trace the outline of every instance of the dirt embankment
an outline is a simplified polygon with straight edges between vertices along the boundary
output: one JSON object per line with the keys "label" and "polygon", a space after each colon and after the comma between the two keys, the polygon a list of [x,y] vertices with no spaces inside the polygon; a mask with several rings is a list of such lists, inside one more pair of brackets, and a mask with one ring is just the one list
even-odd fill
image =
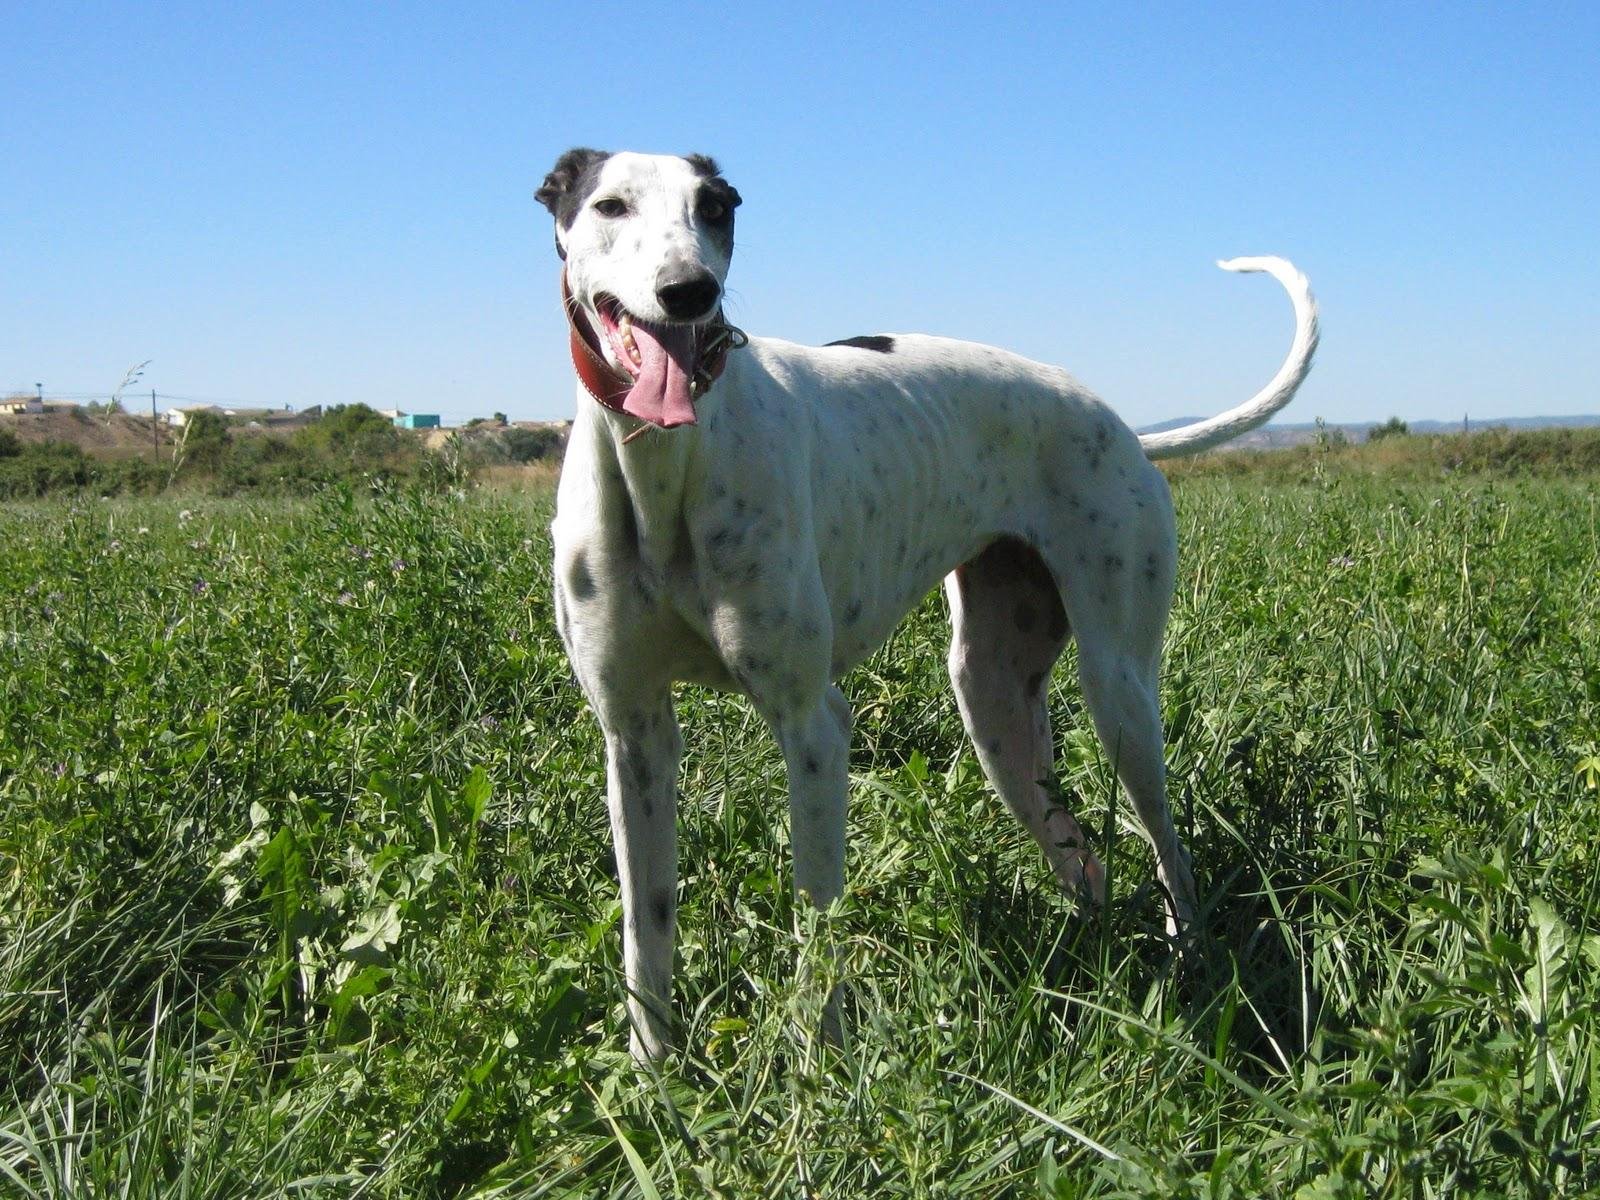
{"label": "dirt embankment", "polygon": [[119,458],[153,453],[156,445],[170,451],[174,433],[163,420],[156,421],[153,432],[151,417],[121,413],[91,413],[79,408],[53,410],[35,414],[0,414],[0,430],[11,432],[24,444],[35,444],[49,441],[66,442],[101,457]]}

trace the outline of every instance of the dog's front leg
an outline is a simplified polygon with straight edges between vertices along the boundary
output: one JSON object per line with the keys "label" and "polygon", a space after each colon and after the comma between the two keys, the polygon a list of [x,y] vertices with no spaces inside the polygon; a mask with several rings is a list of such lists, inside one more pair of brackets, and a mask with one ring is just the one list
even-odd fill
{"label": "dog's front leg", "polygon": [[844,882],[846,813],[850,716],[848,703],[837,687],[831,685],[812,703],[778,715],[772,722],[786,762],[795,888],[801,896],[820,909],[842,894]]}
{"label": "dog's front leg", "polygon": [[601,718],[607,749],[608,805],[621,889],[624,960],[633,1057],[660,1059],[671,1046],[672,964],[675,940],[677,874],[676,805],[681,739],[667,688],[651,700],[635,704],[607,704]]}
{"label": "dog's front leg", "polygon": [[[830,685],[815,703],[779,716],[772,722],[785,759],[789,788],[789,804],[795,889],[801,900],[821,910],[842,894],[844,888],[850,716],[848,703],[837,687]],[[843,1033],[839,990],[836,986],[826,1000],[820,1021],[825,1039],[840,1045]]]}

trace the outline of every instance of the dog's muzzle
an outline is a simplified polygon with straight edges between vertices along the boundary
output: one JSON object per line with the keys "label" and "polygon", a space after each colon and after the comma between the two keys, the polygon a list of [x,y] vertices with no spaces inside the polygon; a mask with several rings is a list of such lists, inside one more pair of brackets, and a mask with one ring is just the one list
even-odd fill
{"label": "dog's muzzle", "polygon": [[[715,318],[700,325],[646,322],[633,317],[614,298],[604,297],[597,306],[601,330],[591,329],[562,272],[563,307],[568,317],[570,348],[575,369],[586,391],[599,403],[647,423],[640,430],[653,426],[666,429],[696,423],[694,403],[721,375],[729,351],[744,346],[748,340],[743,332],[723,321],[720,308]],[[620,370],[607,360],[598,343],[603,335],[626,370]]]}

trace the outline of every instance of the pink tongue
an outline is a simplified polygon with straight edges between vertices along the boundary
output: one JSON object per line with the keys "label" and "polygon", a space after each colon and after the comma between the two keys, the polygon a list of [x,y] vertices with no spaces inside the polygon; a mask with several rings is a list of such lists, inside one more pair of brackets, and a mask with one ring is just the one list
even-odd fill
{"label": "pink tongue", "polygon": [[696,346],[696,329],[692,326],[652,326],[635,321],[632,332],[642,360],[638,374],[622,405],[623,412],[664,428],[695,423],[696,419],[691,400],[692,371]]}

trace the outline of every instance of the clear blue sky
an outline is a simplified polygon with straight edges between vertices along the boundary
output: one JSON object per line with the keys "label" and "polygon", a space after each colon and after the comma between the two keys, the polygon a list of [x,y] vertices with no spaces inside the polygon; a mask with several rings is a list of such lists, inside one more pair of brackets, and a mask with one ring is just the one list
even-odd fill
{"label": "clear blue sky", "polygon": [[1600,6],[1240,4],[977,9],[818,3],[799,5],[105,5],[1,1],[0,392],[109,393],[130,364],[150,358],[145,389],[252,404],[358,401],[447,415],[568,416],[573,408],[548,218],[531,194],[559,152],[571,145],[715,154],[743,195],[728,314],[748,331],[816,341],[874,331],[923,330],[993,342],[1069,368],[1136,424],[1226,408],[1266,381],[1289,343],[1290,309],[1271,281],[1216,272],[1215,257],[1279,252],[1303,267],[1324,303],[1325,336],[1316,371],[1283,420],[1600,412]]}

